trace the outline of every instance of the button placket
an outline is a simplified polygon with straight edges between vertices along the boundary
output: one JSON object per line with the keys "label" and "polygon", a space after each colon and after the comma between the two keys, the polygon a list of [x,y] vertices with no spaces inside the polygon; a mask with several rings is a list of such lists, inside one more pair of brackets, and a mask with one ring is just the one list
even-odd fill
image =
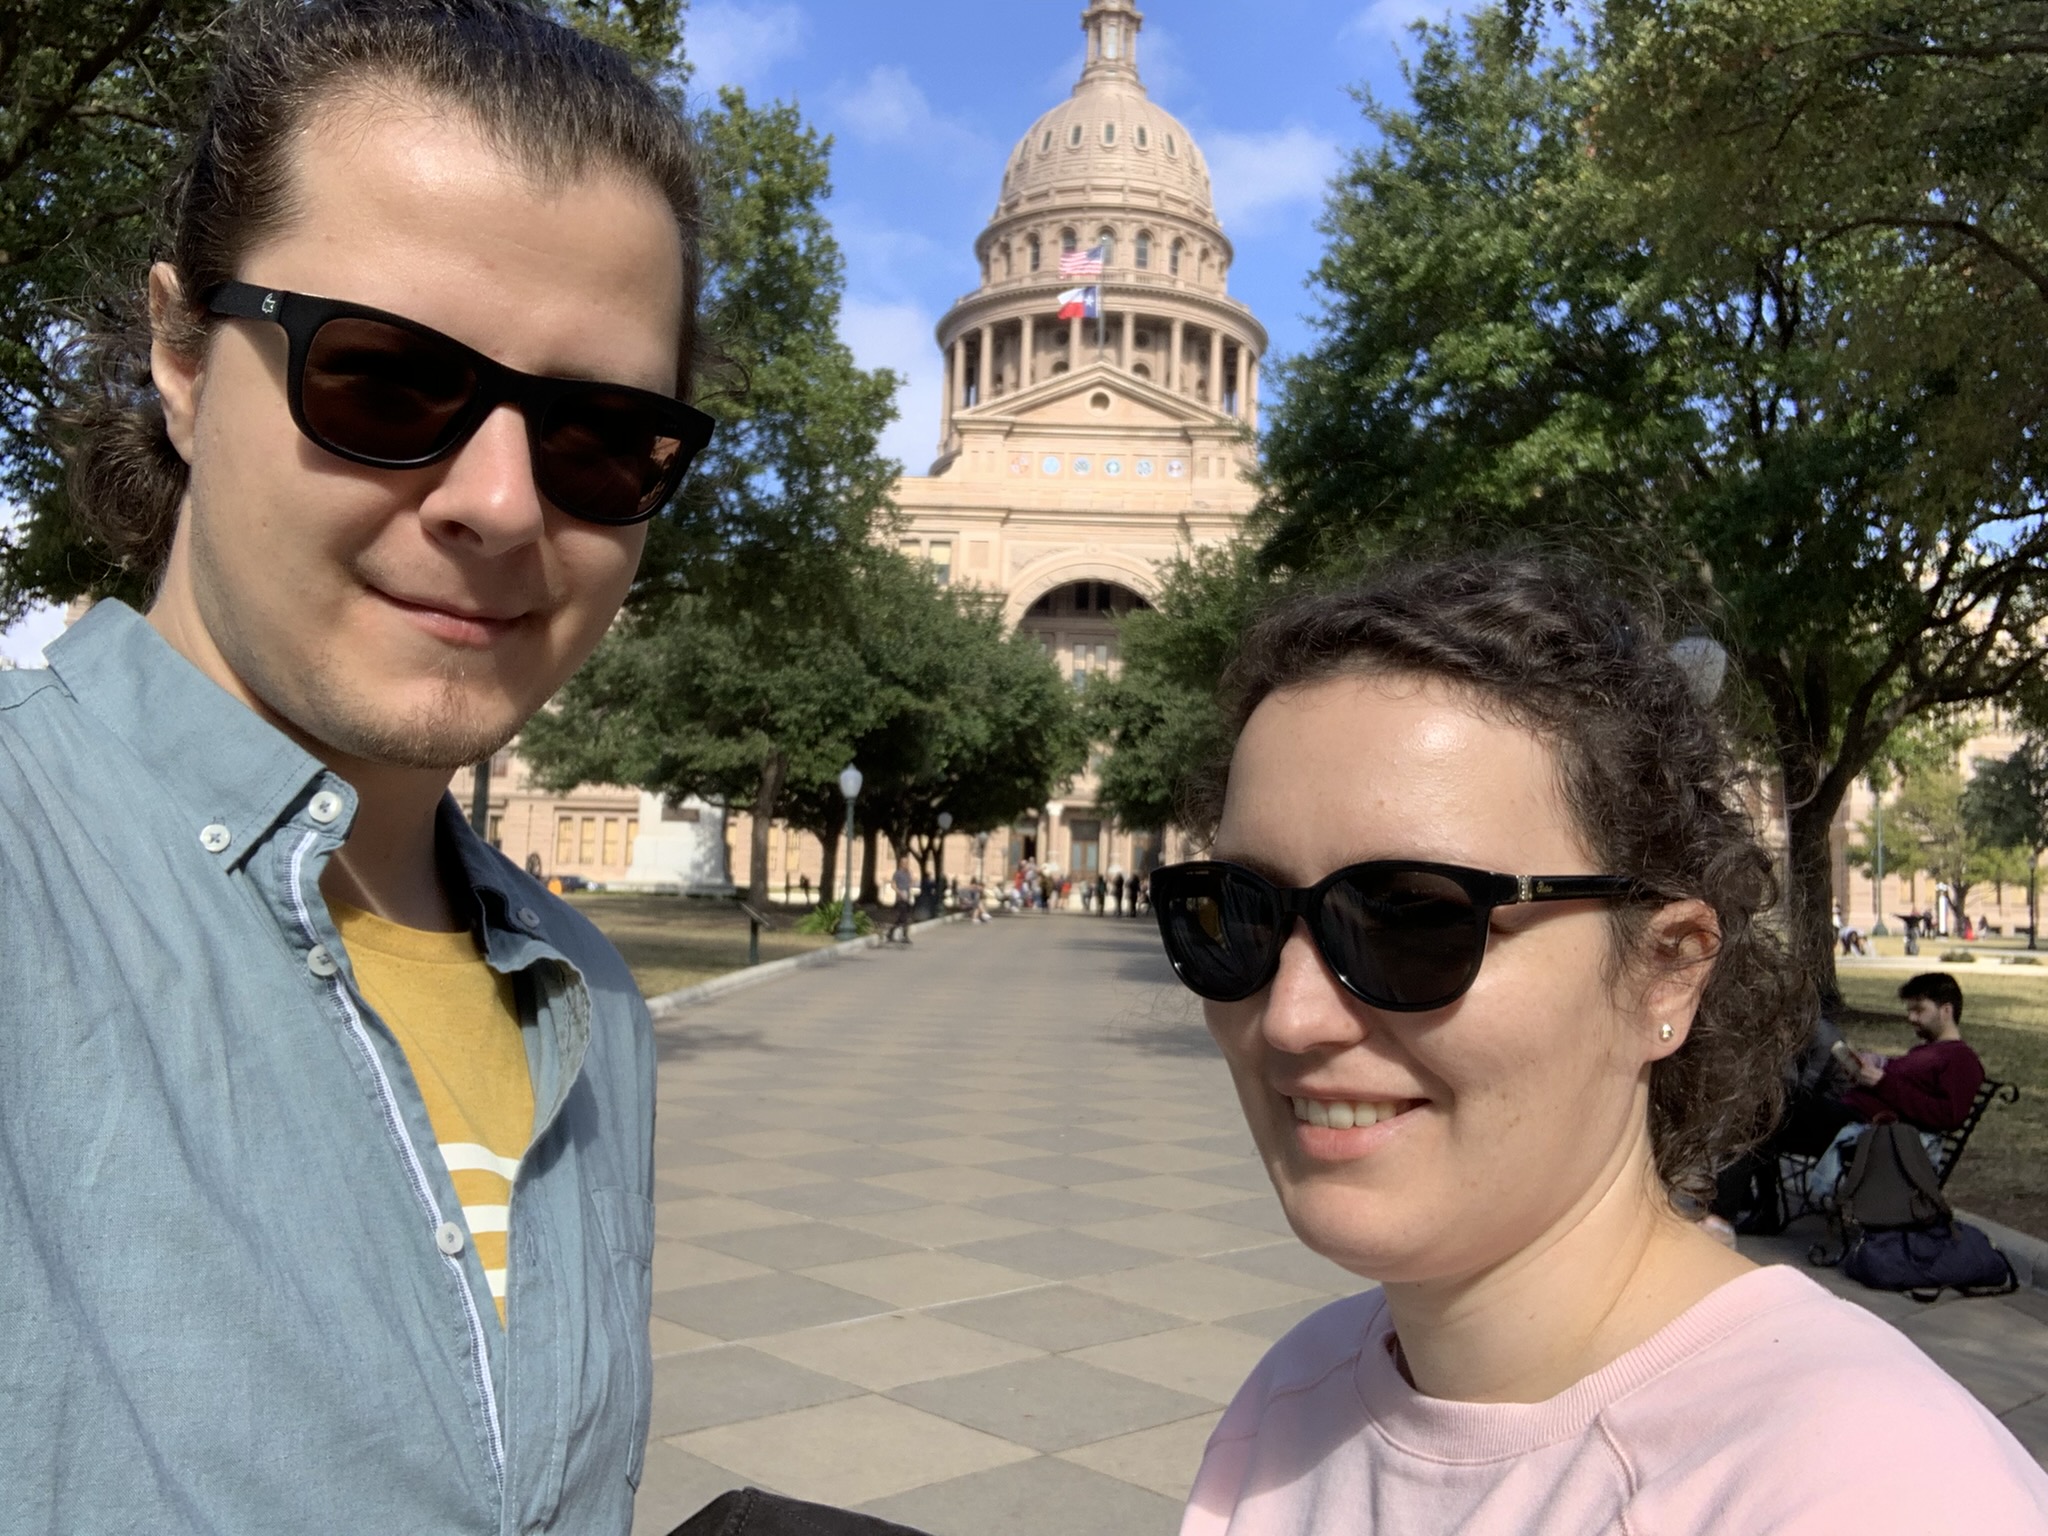
{"label": "button placket", "polygon": [[199,840],[203,848],[208,852],[218,854],[227,850],[232,842],[232,833],[225,824],[216,822],[205,825],[199,833]]}

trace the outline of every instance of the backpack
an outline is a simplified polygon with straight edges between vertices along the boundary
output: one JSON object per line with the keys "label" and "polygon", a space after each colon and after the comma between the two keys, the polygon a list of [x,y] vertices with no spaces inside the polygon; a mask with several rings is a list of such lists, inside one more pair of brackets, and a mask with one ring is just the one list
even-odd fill
{"label": "backpack", "polygon": [[1839,1262],[1845,1275],[1873,1288],[1906,1292],[1919,1302],[1933,1302],[1946,1287],[1974,1296],[2005,1294],[2017,1288],[2017,1276],[1981,1230],[1956,1220],[1916,1131],[1886,1114],[1857,1140],[1852,1160],[1837,1186],[1837,1202],[1847,1242]]}

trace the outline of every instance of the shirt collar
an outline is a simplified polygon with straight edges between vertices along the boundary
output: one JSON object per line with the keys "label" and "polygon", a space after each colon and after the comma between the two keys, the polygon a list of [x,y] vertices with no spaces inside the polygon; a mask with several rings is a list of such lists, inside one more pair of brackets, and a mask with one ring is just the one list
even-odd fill
{"label": "shirt collar", "polygon": [[129,606],[112,599],[99,602],[46,650],[50,667],[71,696],[111,734],[200,822],[227,828],[237,858],[253,849],[326,771],[322,763],[199,670]]}

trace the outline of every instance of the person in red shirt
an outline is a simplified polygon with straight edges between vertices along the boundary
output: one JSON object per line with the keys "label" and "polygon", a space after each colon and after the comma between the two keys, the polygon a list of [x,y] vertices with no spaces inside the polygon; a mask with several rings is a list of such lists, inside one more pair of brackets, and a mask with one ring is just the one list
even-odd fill
{"label": "person in red shirt", "polygon": [[1963,1000],[1960,986],[1950,974],[1935,972],[1913,976],[1900,989],[1907,1020],[1920,1040],[1902,1056],[1888,1060],[1870,1053],[1856,1054],[1855,1085],[1842,1097],[1841,1104],[1855,1120],[1868,1121],[1884,1110],[1918,1129],[1939,1132],[1953,1131],[1964,1122],[1986,1074],[1981,1060],[1959,1031]]}

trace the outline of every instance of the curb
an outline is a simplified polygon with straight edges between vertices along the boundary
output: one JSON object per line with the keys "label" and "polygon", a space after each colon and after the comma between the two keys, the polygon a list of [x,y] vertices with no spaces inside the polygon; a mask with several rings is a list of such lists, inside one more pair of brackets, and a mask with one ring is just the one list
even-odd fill
{"label": "curb", "polygon": [[1957,1218],[1983,1230],[1994,1246],[2006,1256],[2023,1287],[2048,1292],[2048,1241],[1965,1211],[1956,1210]]}
{"label": "curb", "polygon": [[[882,935],[871,935],[725,973],[710,980],[648,999],[646,1005],[651,1019],[658,1020],[737,991],[742,991],[806,969],[835,963],[851,953],[882,947]],[[964,920],[966,913],[955,913],[913,924],[911,933]]]}

